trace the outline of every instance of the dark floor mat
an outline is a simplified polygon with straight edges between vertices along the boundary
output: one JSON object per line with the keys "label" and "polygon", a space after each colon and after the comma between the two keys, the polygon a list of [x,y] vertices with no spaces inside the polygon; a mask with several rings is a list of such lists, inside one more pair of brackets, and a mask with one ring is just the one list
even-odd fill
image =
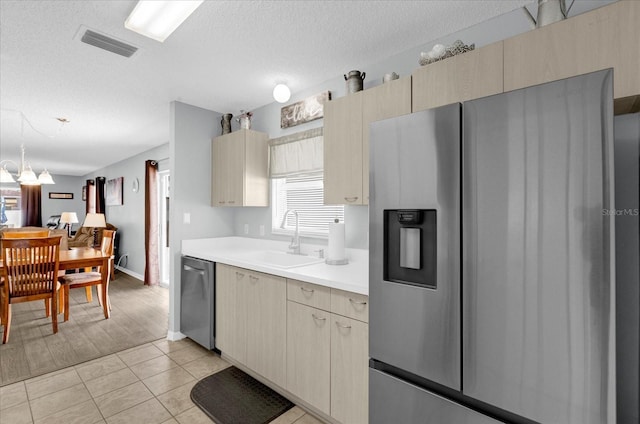
{"label": "dark floor mat", "polygon": [[191,400],[215,422],[219,424],[266,424],[294,406],[291,402],[277,393],[237,368],[233,366],[209,376],[196,383],[191,392]]}

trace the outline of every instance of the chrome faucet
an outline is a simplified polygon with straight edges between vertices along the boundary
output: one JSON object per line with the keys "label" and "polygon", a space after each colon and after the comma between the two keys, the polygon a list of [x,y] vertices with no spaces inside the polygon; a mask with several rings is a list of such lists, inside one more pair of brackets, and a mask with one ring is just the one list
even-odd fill
{"label": "chrome faucet", "polygon": [[281,223],[280,228],[284,228],[287,216],[288,216],[289,212],[293,212],[295,215],[295,230],[294,235],[289,246],[290,252],[288,253],[299,255],[301,254],[300,250],[299,229],[299,216],[297,210],[290,209],[285,212]]}

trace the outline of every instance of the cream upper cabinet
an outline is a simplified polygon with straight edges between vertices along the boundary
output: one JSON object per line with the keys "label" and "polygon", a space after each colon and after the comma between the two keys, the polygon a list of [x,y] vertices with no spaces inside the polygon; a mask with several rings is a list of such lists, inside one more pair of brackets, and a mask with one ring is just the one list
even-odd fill
{"label": "cream upper cabinet", "polygon": [[640,94],[640,57],[638,43],[640,39],[640,1],[619,1],[592,11],[504,40],[504,79],[505,91],[516,89],[608,68],[614,68],[614,93],[616,113],[626,113],[624,105],[631,106]]}
{"label": "cream upper cabinet", "polygon": [[411,113],[411,77],[406,77],[324,103],[324,204],[345,204],[364,205],[368,204],[369,190],[369,124],[375,121],[405,114]]}
{"label": "cream upper cabinet", "polygon": [[240,130],[214,138],[212,142],[212,206],[269,206],[268,156],[267,143],[267,134],[250,130],[240,129]]}
{"label": "cream upper cabinet", "polygon": [[431,108],[482,97],[503,92],[503,42],[498,42],[465,53],[423,66],[415,70],[412,75],[412,111],[415,112]]}
{"label": "cream upper cabinet", "polygon": [[357,424],[367,424],[368,418],[368,324],[331,313],[331,416],[342,423]]}
{"label": "cream upper cabinet", "polygon": [[412,97],[412,77],[404,77],[399,79],[391,81],[369,89],[363,92],[363,141],[362,145],[363,157],[362,188],[363,194],[363,204],[368,204],[369,198],[369,152],[370,128],[369,124],[376,121],[411,113]]}
{"label": "cream upper cabinet", "polygon": [[328,312],[291,301],[287,305],[287,382],[286,389],[328,415],[330,414],[330,385],[331,369],[330,364],[331,318]]}
{"label": "cream upper cabinet", "polygon": [[363,204],[362,180],[363,164],[362,129],[362,106],[363,92],[358,92],[324,103],[324,204]]}

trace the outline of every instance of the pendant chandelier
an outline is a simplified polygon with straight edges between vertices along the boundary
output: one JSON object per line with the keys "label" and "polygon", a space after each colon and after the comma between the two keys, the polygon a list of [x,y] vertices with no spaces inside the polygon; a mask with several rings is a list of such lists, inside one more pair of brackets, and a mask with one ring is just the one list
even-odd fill
{"label": "pendant chandelier", "polygon": [[17,180],[22,185],[31,185],[52,184],[56,184],[47,170],[42,171],[39,176],[36,176],[29,163],[25,161],[25,149],[24,145],[21,145],[21,164],[19,166],[10,160],[4,160],[0,162],[0,183],[14,183],[16,182],[13,176],[7,169],[7,164],[10,163],[14,164],[18,169]]}

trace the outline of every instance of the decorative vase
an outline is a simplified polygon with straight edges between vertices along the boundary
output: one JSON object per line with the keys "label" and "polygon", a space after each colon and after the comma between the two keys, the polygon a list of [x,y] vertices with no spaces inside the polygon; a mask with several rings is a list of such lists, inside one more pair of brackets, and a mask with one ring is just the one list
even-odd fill
{"label": "decorative vase", "polygon": [[353,70],[348,73],[348,77],[345,73],[344,77],[346,82],[347,93],[355,93],[363,90],[363,81],[365,77],[365,72],[361,72],[357,70]]}
{"label": "decorative vase", "polygon": [[231,120],[233,116],[232,114],[226,114],[222,115],[221,123],[222,129],[222,135],[226,134],[231,133]]}
{"label": "decorative vase", "polygon": [[239,121],[240,129],[247,129],[247,130],[251,128],[251,118],[253,114],[252,112],[248,112],[240,111],[243,113],[236,119],[238,123]]}
{"label": "decorative vase", "polygon": [[525,13],[529,19],[533,28],[539,28],[558,21],[566,19],[570,10],[573,5],[573,1],[567,9],[565,0],[538,0],[538,4],[537,19],[533,17],[526,7],[523,7]]}

